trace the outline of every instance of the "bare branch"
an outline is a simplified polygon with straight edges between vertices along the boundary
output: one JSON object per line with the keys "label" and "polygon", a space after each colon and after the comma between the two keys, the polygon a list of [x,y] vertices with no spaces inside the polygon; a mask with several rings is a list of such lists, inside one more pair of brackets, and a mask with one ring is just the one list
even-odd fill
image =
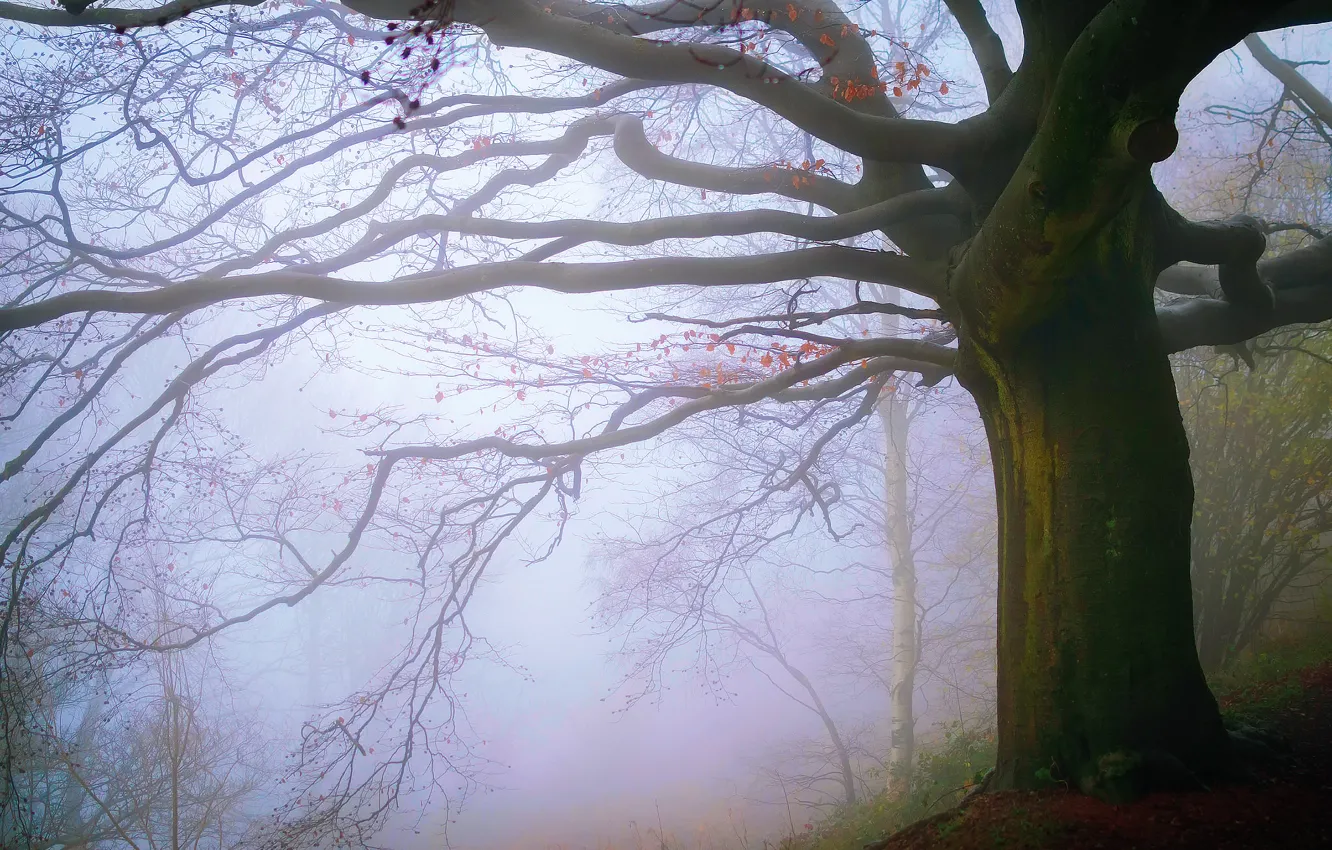
{"label": "bare branch", "polygon": [[982,75],[989,101],[993,103],[1006,88],[1012,75],[1004,50],[1002,41],[990,25],[980,0],[946,0],[946,4],[968,40]]}
{"label": "bare branch", "polygon": [[36,303],[0,309],[0,332],[32,327],[77,312],[155,313],[196,309],[221,302],[275,296],[298,296],[338,304],[382,305],[433,302],[466,296],[505,286],[530,286],[569,294],[619,291],[657,286],[684,285],[698,287],[735,286],[823,275],[894,284],[928,295],[939,294],[940,272],[936,265],[893,254],[826,245],[758,257],[704,258],[669,257],[606,263],[580,264],[536,263],[520,261],[494,263],[401,278],[389,283],[342,280],[290,270],[222,278],[204,278],[143,292],[89,290],[59,295]]}
{"label": "bare branch", "polygon": [[1311,113],[1327,127],[1332,130],[1332,100],[1311,83],[1292,65],[1276,56],[1258,34],[1250,34],[1244,38],[1244,43],[1261,66],[1275,77],[1308,107]]}
{"label": "bare branch", "polygon": [[151,26],[161,26],[184,17],[192,12],[219,7],[242,6],[258,6],[262,0],[201,0],[194,2],[187,0],[174,0],[159,6],[140,9],[119,9],[102,7],[87,11],[92,0],[68,0],[61,10],[35,7],[7,2],[0,2],[0,18],[45,27],[78,27],[104,25],[122,28],[135,28]]}
{"label": "bare branch", "polygon": [[[496,44],[534,48],[564,56],[627,77],[673,83],[697,83],[721,87],[768,108],[817,137],[847,151],[881,161],[933,164],[949,169],[957,159],[967,134],[961,126],[942,122],[888,118],[866,115],[830,99],[809,85],[755,57],[718,45],[686,45],[622,35],[599,24],[584,23],[533,0],[509,0],[482,3],[474,0],[458,3],[455,19],[481,27]],[[352,9],[380,17],[389,10],[374,0],[349,3]],[[568,8],[594,6],[570,1]]]}

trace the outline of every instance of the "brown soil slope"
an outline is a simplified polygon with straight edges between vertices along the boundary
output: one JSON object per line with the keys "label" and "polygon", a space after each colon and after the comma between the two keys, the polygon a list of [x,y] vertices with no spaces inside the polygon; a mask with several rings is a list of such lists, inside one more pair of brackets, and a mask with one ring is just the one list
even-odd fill
{"label": "brown soil slope", "polygon": [[[1216,850],[1256,850],[1267,848],[1332,848],[1332,664],[1331,660],[1291,675],[1286,681],[1266,684],[1223,699],[1222,703],[1266,704],[1261,713],[1263,726],[1291,741],[1292,753],[1281,760],[1255,767],[1256,782],[1215,788],[1210,792],[1155,794],[1132,804],[1116,806],[1064,791],[999,793],[982,795],[964,807],[913,825],[880,845],[886,850],[962,850],[1034,848],[1108,848]],[[1282,689],[1283,694],[1262,694],[1262,690]]]}

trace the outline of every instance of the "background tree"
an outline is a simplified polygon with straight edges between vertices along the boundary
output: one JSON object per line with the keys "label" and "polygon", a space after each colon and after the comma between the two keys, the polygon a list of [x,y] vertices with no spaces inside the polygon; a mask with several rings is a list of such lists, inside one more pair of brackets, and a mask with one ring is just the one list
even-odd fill
{"label": "background tree", "polygon": [[[836,782],[842,802],[854,802],[866,781],[865,762],[893,781],[909,782],[916,723],[912,697],[922,686],[970,713],[985,699],[976,693],[958,697],[961,680],[984,681],[992,646],[993,505],[977,490],[987,470],[977,422],[956,420],[956,395],[894,381],[878,405],[879,415],[849,430],[842,445],[824,447],[807,472],[818,480],[835,482],[821,502],[805,504],[772,498],[747,503],[744,497],[783,475],[792,457],[812,455],[799,441],[824,433],[831,424],[786,437],[782,422],[740,430],[725,422],[682,425],[668,436],[679,472],[656,471],[661,483],[613,510],[595,553],[603,574],[598,611],[603,626],[620,637],[632,702],[663,687],[682,664],[720,699],[734,695],[726,681],[735,665],[753,665],[781,692],[816,714],[827,733],[824,744],[791,748],[781,766],[767,771],[785,796],[799,792],[801,805],[818,805],[829,782]],[[856,721],[835,709],[826,671],[859,693],[891,700],[889,716]],[[870,332],[863,316],[837,321],[851,338]],[[912,439],[907,422],[924,425]],[[887,720],[887,744],[878,740]],[[887,749],[887,763],[873,751]]]}
{"label": "background tree", "polygon": [[[602,533],[595,555],[603,574],[598,612],[604,627],[621,640],[618,653],[626,664],[631,703],[668,686],[676,674],[688,670],[718,699],[736,695],[730,680],[737,667],[754,667],[777,691],[817,715],[827,737],[820,745],[789,747],[781,764],[766,770],[783,794],[806,806],[822,806],[830,796],[850,804],[865,792],[868,767],[885,776],[907,767],[878,757],[892,739],[895,721],[882,715],[862,720],[846,712],[844,690],[875,695],[875,703],[892,692],[904,665],[920,684],[969,715],[986,700],[982,694],[957,695],[961,680],[984,681],[986,664],[976,659],[992,652],[992,602],[993,526],[991,505],[976,489],[987,469],[973,423],[928,422],[931,408],[940,420],[950,417],[927,393],[898,386],[904,409],[928,426],[916,435],[904,490],[911,496],[902,506],[911,563],[921,565],[920,592],[910,595],[913,652],[906,665],[897,664],[898,556],[888,545],[897,530],[885,525],[880,434],[875,427],[862,427],[841,457],[820,456],[820,475],[840,482],[839,504],[855,523],[830,540],[825,525],[808,522],[787,524],[793,513],[788,507],[756,512],[736,504],[736,494],[750,491],[745,475],[774,475],[781,467],[781,446],[773,454],[747,441],[747,432],[685,430],[674,436],[688,476],[669,488],[651,488],[647,498],[670,507],[658,507],[650,522],[614,525]],[[612,513],[644,518],[649,510],[617,510]]]}
{"label": "background tree", "polygon": [[[1326,355],[1322,329],[1281,331],[1248,343],[1218,348],[1224,357],[1200,350],[1176,355],[1176,376],[1191,445],[1196,497],[1193,537],[1193,573],[1195,630],[1203,667],[1215,670],[1247,645],[1269,615],[1274,600],[1319,558],[1324,457],[1319,439],[1325,434]],[[1203,216],[1254,216],[1273,243],[1290,249],[1325,238],[1332,196],[1332,108],[1311,74],[1328,79],[1325,60],[1291,61],[1280,58],[1262,37],[1250,34],[1235,52],[1240,61],[1252,61],[1268,75],[1221,102],[1210,104],[1185,120],[1207,130],[1165,176],[1169,186],[1187,200],[1188,208]],[[1212,141],[1223,133],[1239,141],[1227,150]],[[1234,373],[1240,363],[1250,369],[1246,375]],[[1273,41],[1279,51],[1295,47]]]}
{"label": "background tree", "polygon": [[197,850],[223,850],[244,846],[255,836],[267,785],[263,737],[237,719],[204,704],[208,689],[182,656],[158,657],[155,681],[117,682],[103,675],[71,674],[46,650],[7,666],[3,702],[6,723],[4,783],[0,790],[0,834],[6,847],[80,849],[104,846],[193,848]]}
{"label": "background tree", "polygon": [[1332,370],[1327,335],[1286,331],[1258,340],[1252,370],[1236,369],[1230,356],[1201,359],[1178,366],[1180,392],[1191,443],[1196,493],[1193,563],[1194,616],[1200,659],[1206,669],[1215,670],[1249,646],[1271,614],[1274,605],[1292,584],[1325,563],[1332,526]]}
{"label": "background tree", "polygon": [[[728,566],[726,579],[700,593],[699,582],[686,570],[668,570],[665,565],[639,559],[630,566],[624,553],[616,555],[617,571],[601,600],[602,615],[613,621],[635,620],[641,636],[634,639],[627,651],[634,671],[652,676],[670,665],[669,656],[697,638],[693,667],[709,678],[705,684],[715,693],[724,694],[736,663],[756,669],[779,692],[816,715],[826,735],[827,764],[794,779],[796,790],[820,793],[829,781],[838,785],[837,800],[853,805],[862,794],[852,744],[812,676],[807,653],[791,637],[803,630],[797,626],[802,618],[793,617],[791,592],[774,583],[773,568],[768,565],[754,563]],[[681,621],[693,621],[689,632],[678,631]],[[660,623],[666,628],[652,631],[644,621]],[[681,562],[689,563],[688,553],[679,553]]]}
{"label": "background tree", "polygon": [[[569,0],[354,0],[345,5],[126,8],[0,4],[16,27],[5,65],[4,257],[3,364],[15,445],[2,478],[31,488],[29,501],[0,544],[7,570],[0,659],[24,599],[69,578],[107,592],[80,596],[66,641],[117,656],[188,649],[338,581],[410,587],[418,616],[398,628],[403,650],[338,713],[312,723],[287,821],[361,841],[405,794],[465,790],[468,764],[451,676],[487,646],[467,629],[466,606],[495,558],[550,551],[576,498],[621,455],[649,460],[656,439],[684,422],[736,415],[804,436],[751,500],[834,517],[835,483],[818,477],[817,455],[873,412],[893,373],[958,379],[978,403],[994,461],[999,520],[998,787],[1035,786],[1045,774],[1116,799],[1169,780],[1224,771],[1230,749],[1192,641],[1189,575],[1193,485],[1168,354],[1332,316],[1332,243],[1325,239],[1268,256],[1266,228],[1250,220],[1188,221],[1157,191],[1150,169],[1175,151],[1180,93],[1217,56],[1251,33],[1327,21],[1324,2],[1021,2],[1022,62],[1013,70],[979,2],[944,3],[972,52],[955,73],[911,54],[911,33],[884,33],[834,1],[611,5]],[[582,294],[609,308],[624,291],[659,301],[660,336],[615,324],[588,350],[557,354],[538,321]],[[957,341],[838,335],[824,323],[843,314],[897,315],[949,323]],[[165,634],[130,592],[161,551],[173,554],[172,597],[193,604]],[[897,286],[937,305],[927,310],[852,296],[834,309],[807,309],[808,283],[819,279]],[[710,161],[709,134],[748,129],[707,120],[762,107],[783,131],[746,146],[744,163]],[[328,436],[271,434],[234,415],[234,412],[308,397]],[[970,68],[989,105],[962,121],[922,118],[927,105],[959,91]],[[902,253],[820,243],[754,255],[749,237],[766,232],[822,243],[881,233]],[[609,168],[636,177],[605,206],[569,187]],[[386,374],[376,388],[394,403],[351,401],[352,375]],[[725,290],[733,311],[690,316],[708,290]],[[540,52],[511,75],[499,47]],[[828,214],[792,213],[786,203],[812,203]],[[620,246],[627,258],[606,262],[600,245]],[[1157,306],[1156,287],[1184,296]]]}

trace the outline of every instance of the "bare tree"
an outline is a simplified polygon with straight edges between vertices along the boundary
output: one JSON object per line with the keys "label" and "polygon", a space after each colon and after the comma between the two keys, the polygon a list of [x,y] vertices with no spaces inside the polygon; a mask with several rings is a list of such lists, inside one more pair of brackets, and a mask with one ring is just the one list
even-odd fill
{"label": "bare tree", "polygon": [[[6,782],[0,794],[0,835],[8,846],[43,850],[48,847],[87,848],[106,845],[224,850],[246,846],[259,820],[264,778],[263,739],[236,719],[205,707],[200,677],[187,669],[184,655],[159,657],[156,681],[138,682],[136,688],[101,677],[64,678],[52,669],[56,664],[42,654],[26,660],[27,682],[6,681]],[[26,684],[24,699],[12,689]],[[18,673],[17,665],[9,666],[9,675]]]}
{"label": "bare tree", "polygon": [[[1192,486],[1168,354],[1332,316],[1332,241],[1317,240],[1267,256],[1267,228],[1254,220],[1188,221],[1156,190],[1150,169],[1175,151],[1180,92],[1215,57],[1251,33],[1327,21],[1323,2],[1021,2],[1024,59],[1013,70],[979,2],[945,2],[979,69],[973,82],[912,54],[911,33],[886,33],[834,1],[613,5],[571,0],[447,0],[417,4],[353,0],[344,5],[0,6],[15,28],[5,59],[3,193],[5,304],[0,310],[8,420],[17,444],[0,478],[27,487],[29,500],[0,543],[7,579],[0,656],[6,659],[24,598],[73,583],[64,629],[105,657],[183,650],[338,582],[393,582],[416,593],[400,654],[339,713],[311,724],[298,823],[362,841],[407,794],[466,790],[469,763],[450,677],[487,645],[467,627],[466,606],[496,557],[541,557],[558,538],[573,501],[622,455],[646,459],[659,438],[685,423],[729,417],[805,437],[744,504],[811,512],[835,527],[836,483],[818,477],[818,454],[871,415],[893,373],[956,377],[978,403],[994,460],[1000,536],[997,787],[1031,787],[1045,772],[1114,799],[1150,788],[1164,763],[1202,775],[1223,769],[1231,750],[1192,643],[1189,569]],[[574,301],[610,306],[626,291],[657,300],[666,332],[559,353],[523,315]],[[194,606],[163,634],[130,593],[152,550],[176,554],[173,594]],[[279,385],[285,409],[321,400],[297,446],[266,442],[234,414]],[[948,322],[957,341],[838,335],[825,323],[851,313]],[[809,286],[825,279],[897,286],[935,304],[925,309],[855,297],[832,309],[807,309]],[[823,243],[752,255],[746,238],[764,232],[823,242],[881,232],[901,253]],[[743,132],[756,107],[785,132],[746,135],[744,163],[708,161],[709,136]],[[972,91],[989,105],[962,121],[930,119],[927,106]],[[601,207],[569,187],[612,172],[625,181]],[[370,371],[393,400],[352,398],[347,383]],[[725,291],[732,311],[690,315],[704,291]],[[937,189],[924,168],[954,179]],[[1182,297],[1155,305],[1157,287]]]}
{"label": "bare tree", "polygon": [[[839,787],[840,802],[854,804],[858,798],[858,778],[853,766],[853,755],[834,715],[789,636],[774,605],[789,594],[773,584],[772,569],[756,578],[761,565],[737,564],[728,566],[726,579],[715,589],[700,587],[696,576],[641,560],[634,564],[632,550],[604,555],[618,563],[601,599],[601,613],[610,623],[637,619],[641,636],[625,648],[633,669],[641,674],[668,668],[672,651],[685,648],[695,634],[703,642],[694,649],[695,668],[710,678],[714,693],[725,692],[725,683],[735,663],[755,669],[779,692],[816,715],[823,727],[831,757],[828,769],[803,778],[798,783],[800,790],[815,789],[832,779]],[[648,630],[641,620],[658,620],[665,630]],[[633,695],[638,698],[660,685],[656,682],[644,682],[647,688]],[[692,623],[690,632],[677,629],[682,620]]]}

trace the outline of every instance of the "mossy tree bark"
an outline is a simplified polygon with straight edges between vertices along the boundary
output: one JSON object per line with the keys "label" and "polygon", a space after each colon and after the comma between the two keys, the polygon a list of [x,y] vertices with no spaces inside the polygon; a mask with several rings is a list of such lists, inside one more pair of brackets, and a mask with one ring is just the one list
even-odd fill
{"label": "mossy tree bark", "polygon": [[[1178,345],[1152,298],[1159,274],[1181,260],[1215,264],[1228,307],[1256,320],[1273,312],[1273,291],[1256,270],[1266,242],[1250,220],[1194,226],[1172,213],[1152,184],[1150,167],[1172,155],[1178,139],[1173,120],[1184,85],[1246,25],[1241,8],[1182,3],[1152,8],[1130,3],[1103,7],[1089,20],[1072,13],[1077,3],[1044,21],[1068,24],[1030,31],[1032,57],[1060,56],[1045,87],[1037,129],[970,241],[954,251],[949,278],[959,333],[958,377],[979,403],[993,455],[1000,523],[998,678],[999,753],[993,788],[1031,788],[1058,781],[1118,801],[1155,788],[1194,785],[1228,767],[1230,742],[1198,661],[1192,631],[1190,542],[1193,496],[1187,442],[1167,357]],[[1136,58],[1157,63],[1152,73],[1139,71]],[[1186,45],[1171,33],[1194,33]]]}
{"label": "mossy tree bark", "polygon": [[1091,242],[1063,286],[1068,295],[1044,320],[998,345],[964,333],[959,375],[980,406],[993,457],[999,509],[1000,545],[998,713],[1004,719],[994,787],[1033,787],[1060,780],[1116,800],[1222,767],[1228,740],[1199,665],[1191,629],[1190,532],[1193,498],[1187,444],[1165,348],[1157,328],[1152,300],[1152,233],[1135,212],[1146,204],[1134,202]]}

